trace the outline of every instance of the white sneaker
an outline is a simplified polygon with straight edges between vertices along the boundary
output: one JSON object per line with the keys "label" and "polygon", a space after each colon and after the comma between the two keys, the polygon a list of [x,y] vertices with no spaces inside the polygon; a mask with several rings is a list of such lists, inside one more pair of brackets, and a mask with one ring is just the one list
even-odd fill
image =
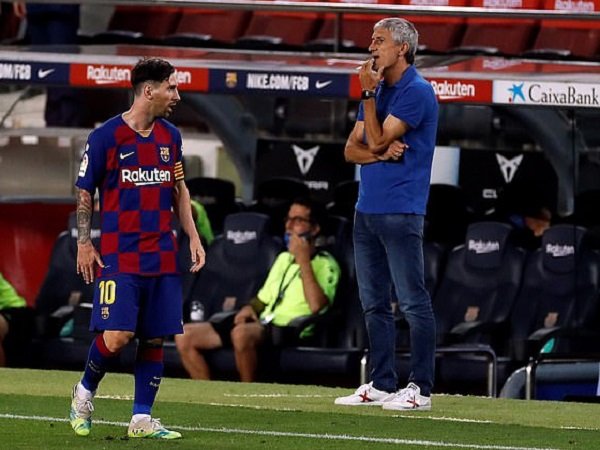
{"label": "white sneaker", "polygon": [[334,403],[338,405],[357,406],[374,406],[381,405],[388,400],[393,398],[395,394],[383,391],[373,388],[371,381],[370,383],[362,385],[352,394],[348,396],[340,397],[336,398]]}
{"label": "white sneaker", "polygon": [[85,436],[89,435],[92,424],[91,416],[94,409],[92,401],[94,392],[81,398],[77,395],[79,384],[78,382],[72,389],[72,398],[69,417],[71,426],[78,436]]}
{"label": "white sneaker", "polygon": [[178,439],[183,436],[178,432],[169,430],[163,427],[159,419],[148,417],[137,421],[132,418],[128,428],[128,437],[135,438],[169,439]]}
{"label": "white sneaker", "polygon": [[415,384],[411,382],[406,388],[402,389],[393,395],[393,398],[387,401],[383,405],[383,409],[390,410],[431,410],[431,398],[420,394],[420,388]]}

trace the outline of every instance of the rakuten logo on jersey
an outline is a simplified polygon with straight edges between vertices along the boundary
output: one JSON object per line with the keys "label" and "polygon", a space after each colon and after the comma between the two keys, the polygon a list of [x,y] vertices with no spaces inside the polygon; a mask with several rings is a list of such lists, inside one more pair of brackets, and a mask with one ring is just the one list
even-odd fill
{"label": "rakuten logo on jersey", "polygon": [[164,182],[171,182],[171,172],[167,170],[160,170],[156,168],[152,170],[145,170],[141,168],[132,170],[128,169],[121,169],[121,183],[132,183],[137,186],[152,185],[160,184]]}
{"label": "rakuten logo on jersey", "polygon": [[492,95],[492,86],[491,81],[485,80],[471,80],[449,79],[430,79],[430,82],[439,101],[454,102],[487,102],[491,101]]}
{"label": "rakuten logo on jersey", "polygon": [[91,86],[129,87],[130,87],[131,71],[128,66],[114,65],[75,64],[71,65],[70,79],[72,85]]}

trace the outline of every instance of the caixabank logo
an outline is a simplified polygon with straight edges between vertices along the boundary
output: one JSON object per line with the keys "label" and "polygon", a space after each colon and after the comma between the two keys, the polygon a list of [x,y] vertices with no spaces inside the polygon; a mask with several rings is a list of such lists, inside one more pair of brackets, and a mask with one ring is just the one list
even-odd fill
{"label": "caixabank logo", "polygon": [[550,82],[546,82],[515,80],[500,80],[493,83],[493,102],[497,103],[521,105],[566,106],[588,107],[593,108],[600,108],[600,84],[584,83]]}

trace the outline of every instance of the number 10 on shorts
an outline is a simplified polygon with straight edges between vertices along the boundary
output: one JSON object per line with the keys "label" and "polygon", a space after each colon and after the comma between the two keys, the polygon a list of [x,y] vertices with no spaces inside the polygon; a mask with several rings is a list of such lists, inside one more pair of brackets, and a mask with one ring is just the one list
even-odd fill
{"label": "number 10 on shorts", "polygon": [[100,298],[99,302],[102,306],[102,304],[110,305],[114,303],[116,299],[116,282],[113,280],[101,280],[98,285],[100,292]]}

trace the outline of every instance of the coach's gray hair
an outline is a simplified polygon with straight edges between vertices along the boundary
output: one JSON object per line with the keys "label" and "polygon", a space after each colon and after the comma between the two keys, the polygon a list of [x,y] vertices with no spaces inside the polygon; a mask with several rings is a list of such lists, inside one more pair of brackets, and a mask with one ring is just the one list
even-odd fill
{"label": "coach's gray hair", "polygon": [[381,20],[376,23],[373,28],[374,29],[382,28],[390,31],[393,39],[396,44],[400,45],[404,43],[407,43],[409,47],[408,51],[405,56],[406,59],[409,64],[413,64],[418,44],[418,32],[412,23],[405,19],[390,17]]}

